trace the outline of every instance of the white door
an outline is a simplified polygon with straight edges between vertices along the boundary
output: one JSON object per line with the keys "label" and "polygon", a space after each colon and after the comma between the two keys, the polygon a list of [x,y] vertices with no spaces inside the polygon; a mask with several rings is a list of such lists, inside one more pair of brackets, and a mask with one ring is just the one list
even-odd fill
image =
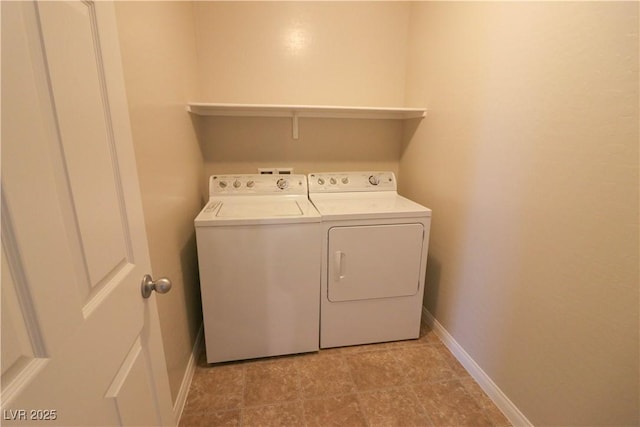
{"label": "white door", "polygon": [[416,295],[420,286],[421,269],[424,229],[422,224],[410,224],[382,225],[342,227],[333,227],[328,232],[328,301],[335,302]]}
{"label": "white door", "polygon": [[143,300],[139,282],[150,268],[123,81],[113,4],[105,2],[55,2],[2,2],[2,416],[1,425],[175,425],[154,296]]}

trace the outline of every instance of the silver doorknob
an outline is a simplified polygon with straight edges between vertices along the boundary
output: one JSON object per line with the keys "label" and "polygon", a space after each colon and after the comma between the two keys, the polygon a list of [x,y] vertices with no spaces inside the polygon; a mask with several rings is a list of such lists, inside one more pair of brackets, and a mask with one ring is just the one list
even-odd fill
{"label": "silver doorknob", "polygon": [[143,277],[141,284],[141,293],[144,298],[149,298],[153,290],[161,294],[167,293],[171,289],[172,285],[171,281],[165,277],[160,278],[154,282],[149,274],[148,274]]}

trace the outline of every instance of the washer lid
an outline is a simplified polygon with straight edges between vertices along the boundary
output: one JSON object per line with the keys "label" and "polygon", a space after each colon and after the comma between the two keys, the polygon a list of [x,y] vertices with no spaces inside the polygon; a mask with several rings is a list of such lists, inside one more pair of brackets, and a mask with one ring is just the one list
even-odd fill
{"label": "washer lid", "polygon": [[404,217],[431,217],[431,210],[393,192],[374,192],[372,193],[349,193],[315,194],[310,196],[312,202],[325,220],[336,219],[340,220],[347,219],[395,218]]}
{"label": "washer lid", "polygon": [[220,207],[217,212],[216,217],[223,218],[243,218],[268,217],[295,216],[303,215],[303,211],[295,200],[285,200],[283,201],[266,201],[222,202]]}
{"label": "washer lid", "polygon": [[237,197],[233,196],[210,200],[194,221],[196,227],[203,226],[216,226],[260,224],[319,222],[320,216],[317,211],[307,198],[303,196],[278,196],[266,197],[262,196],[244,197]]}

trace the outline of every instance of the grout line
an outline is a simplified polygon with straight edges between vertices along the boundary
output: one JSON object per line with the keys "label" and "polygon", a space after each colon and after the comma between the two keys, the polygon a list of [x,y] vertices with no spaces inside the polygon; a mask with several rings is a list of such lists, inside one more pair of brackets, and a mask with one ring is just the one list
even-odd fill
{"label": "grout line", "polygon": [[358,407],[360,413],[367,427],[370,427],[370,421],[368,415],[365,410],[360,397],[360,393],[357,386],[351,367],[347,358],[348,353],[342,353],[342,362],[346,365],[349,377],[354,387],[354,393],[348,393],[350,394],[354,394]]}
{"label": "grout line", "polygon": [[242,390],[241,401],[239,411],[240,409],[239,418],[239,427],[244,427],[244,411],[246,407],[245,402],[246,391],[247,379],[247,368],[245,364],[242,368]]}
{"label": "grout line", "polygon": [[427,410],[424,406],[414,389],[413,385],[409,385],[408,388],[410,392],[414,397],[420,408],[428,421],[429,421],[430,425],[434,426],[436,425],[434,421]]}
{"label": "grout line", "polygon": [[304,405],[303,394],[301,379],[299,358],[298,358],[292,362],[295,370],[296,378],[297,391],[298,399],[295,401],[299,401],[302,412],[303,424],[306,427],[308,424],[306,417],[306,413]]}
{"label": "grout line", "polygon": [[[325,351],[321,350],[317,352],[292,355],[266,359],[255,359],[239,362],[242,372],[242,391],[241,402],[238,408],[223,408],[213,411],[207,411],[203,413],[216,412],[226,412],[239,410],[239,426],[243,427],[245,423],[245,410],[251,408],[257,408],[296,403],[300,403],[304,425],[309,426],[304,401],[322,400],[347,396],[355,396],[359,411],[366,425],[371,426],[369,415],[363,404],[363,395],[399,389],[408,389],[411,395],[419,405],[417,409],[433,424],[433,419],[418,397],[414,387],[421,384],[444,383],[458,381],[490,421],[484,406],[472,395],[462,383],[463,379],[470,379],[477,383],[467,371],[466,375],[461,376],[451,367],[451,363],[447,360],[442,361],[454,372],[452,378],[444,380],[436,380],[412,382],[409,376],[402,370],[403,384],[373,388],[366,390],[360,390],[356,383],[353,371],[349,362],[349,357],[375,352],[391,352],[392,362],[402,367],[399,351],[405,351],[414,348],[419,349],[424,346],[439,347],[437,357],[444,359],[443,351],[449,353],[456,358],[436,334],[437,341],[423,341],[419,342],[408,341],[406,345],[382,346],[371,344],[359,349],[332,352],[332,354],[321,354]],[[296,376],[295,383],[297,391],[297,399],[273,402],[257,405],[246,405],[247,377],[247,367],[262,364],[274,364],[288,359],[292,362]],[[303,392],[300,360],[304,357],[331,357],[346,365],[347,375],[354,387],[353,392],[306,397]],[[430,328],[429,333],[435,334],[434,328],[425,323]],[[416,341],[420,340],[425,335],[421,335]],[[211,370],[218,366],[210,366]]]}

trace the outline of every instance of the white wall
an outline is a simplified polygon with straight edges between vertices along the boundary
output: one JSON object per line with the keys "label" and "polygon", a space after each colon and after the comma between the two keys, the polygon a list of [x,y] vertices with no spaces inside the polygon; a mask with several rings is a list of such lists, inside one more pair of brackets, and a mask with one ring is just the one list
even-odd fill
{"label": "white wall", "polygon": [[400,164],[401,192],[434,209],[425,299],[426,307],[534,425],[639,425],[639,416],[638,169],[638,79],[638,4],[593,2],[467,3],[424,2],[412,4],[407,93],[408,105],[427,105],[429,113],[412,138],[406,137]]}

